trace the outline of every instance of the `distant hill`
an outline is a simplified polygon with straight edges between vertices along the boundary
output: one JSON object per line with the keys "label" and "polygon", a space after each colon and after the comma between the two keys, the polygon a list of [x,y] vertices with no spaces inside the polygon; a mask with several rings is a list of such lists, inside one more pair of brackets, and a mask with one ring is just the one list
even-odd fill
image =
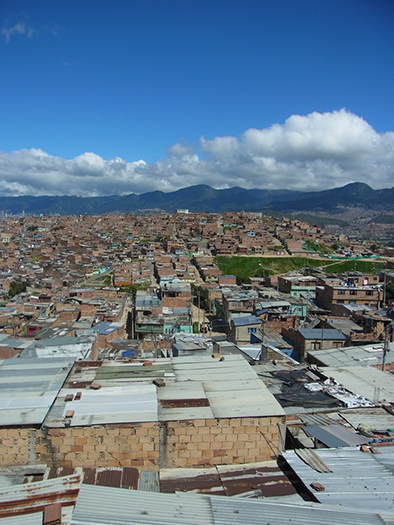
{"label": "distant hill", "polygon": [[302,192],[287,190],[271,190],[257,189],[247,190],[239,187],[217,190],[205,185],[199,185],[181,189],[174,192],[166,193],[159,191],[149,192],[141,195],[131,194],[122,196],[94,197],[85,198],[72,196],[14,197],[0,197],[0,209],[7,213],[18,214],[24,212],[29,215],[36,214],[56,214],[67,215],[86,214],[90,215],[110,213],[130,213],[156,211],[174,212],[178,209],[187,209],[192,212],[260,211],[269,210],[285,213],[298,212],[311,212],[324,211],[333,213],[337,209],[345,207],[359,207],[378,210],[383,212],[394,210],[394,188],[389,189],[375,190],[363,183],[352,183],[343,187],[319,192]]}

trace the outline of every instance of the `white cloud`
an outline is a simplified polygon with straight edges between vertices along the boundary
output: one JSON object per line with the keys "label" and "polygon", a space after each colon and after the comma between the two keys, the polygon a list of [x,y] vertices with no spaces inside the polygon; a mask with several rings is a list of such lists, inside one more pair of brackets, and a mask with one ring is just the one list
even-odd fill
{"label": "white cloud", "polygon": [[1,28],[1,33],[4,37],[7,44],[13,36],[18,35],[24,35],[28,38],[31,38],[38,31],[29,24],[30,23],[24,22],[19,22],[13,25],[9,25],[8,22],[5,22],[2,29]]}
{"label": "white cloud", "polygon": [[148,164],[143,161],[129,162],[119,158],[105,160],[95,153],[86,152],[70,160],[52,156],[39,149],[22,150],[11,153],[0,153],[0,195],[76,195],[87,196],[134,193],[142,193],[155,190],[170,191],[197,184],[207,184],[216,188],[239,186],[247,188],[318,190],[342,186],[350,182],[365,182],[375,189],[394,186],[394,132],[379,134],[362,118],[345,110],[329,113],[312,113],[306,116],[293,115],[282,125],[277,124],[265,129],[249,129],[240,137],[217,137],[211,140],[200,138],[200,156],[190,147],[178,143],[169,148],[167,157],[159,162]]}

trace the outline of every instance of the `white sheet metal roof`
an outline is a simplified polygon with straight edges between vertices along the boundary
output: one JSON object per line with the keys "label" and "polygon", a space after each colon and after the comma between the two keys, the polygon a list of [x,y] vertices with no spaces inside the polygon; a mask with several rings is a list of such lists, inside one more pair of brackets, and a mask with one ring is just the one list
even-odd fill
{"label": "white sheet metal roof", "polygon": [[214,417],[218,418],[272,416],[285,414],[283,409],[261,381],[257,377],[255,372],[241,356],[235,355],[226,356],[223,362],[216,359],[200,357],[190,357],[173,359],[174,370],[178,384],[191,384],[200,382],[208,400]]}
{"label": "white sheet metal roof", "polygon": [[[205,390],[200,382],[189,381],[191,382],[170,383],[163,388],[158,388],[158,403],[159,407],[158,412],[160,421],[171,421],[193,419],[212,419],[214,416],[207,397]],[[183,405],[182,401],[187,403],[189,401],[191,405],[200,403],[202,406],[175,406],[178,401]],[[170,402],[174,405],[169,407]],[[207,406],[204,406],[205,402]]]}
{"label": "white sheet metal roof", "polygon": [[[71,419],[71,426],[77,426],[114,423],[123,423],[133,421],[143,422],[150,421],[158,421],[156,386],[152,384],[130,384],[112,388],[104,387],[99,390],[83,390],[82,395],[80,400],[68,402],[64,402],[62,417],[64,418],[67,411],[74,410],[74,415]],[[75,391],[68,389],[62,391],[62,395],[69,393],[77,393]]]}
{"label": "white sheet metal roof", "polygon": [[[384,343],[379,344],[360,346],[355,346],[340,348],[335,348],[324,350],[310,351],[306,352],[311,356],[315,358],[325,366],[333,366],[337,367],[342,366],[374,366],[382,364]],[[390,343],[389,347],[391,351],[386,354],[386,363],[392,363],[394,360],[394,343]]]}
{"label": "white sheet metal roof", "polygon": [[43,525],[43,512],[35,512],[37,513],[32,513],[20,516],[7,517],[1,519],[1,525]]}
{"label": "white sheet metal roof", "polygon": [[[65,425],[65,416],[67,411],[74,411],[74,415],[69,419],[71,426],[132,422],[247,417],[281,416],[285,414],[283,409],[256,374],[253,368],[239,355],[229,355],[222,361],[208,357],[187,356],[180,358],[155,360],[146,367],[143,362],[123,363],[106,363],[99,367],[82,367],[78,374],[73,372],[68,381],[67,388],[62,389],[45,422],[47,427],[60,427]],[[65,402],[65,395],[82,391],[81,399]],[[88,387],[92,380],[101,385],[100,389],[92,390]],[[165,382],[158,389],[151,381],[158,379]],[[86,388],[80,385],[86,383]]]}
{"label": "white sheet metal roof", "polygon": [[370,525],[382,525],[383,521],[378,512],[369,511],[356,511],[352,509],[342,509],[309,502],[304,504],[290,504],[272,503],[266,500],[256,500],[211,496],[211,502],[215,525],[260,525],[264,524],[275,525],[282,525],[288,523],[295,525],[304,525],[310,523],[317,525],[331,525],[335,524],[348,525],[359,525],[366,522]]}
{"label": "white sheet metal roof", "polygon": [[31,359],[27,360],[14,358],[10,360],[3,361],[0,365],[0,425],[28,425],[41,424],[45,418],[72,366],[74,360],[64,359],[48,359],[44,361],[37,359]]}
{"label": "white sheet metal roof", "polygon": [[[301,460],[294,451],[283,452],[283,456],[305,485],[321,503],[328,503],[332,505],[340,505],[357,508],[362,507],[378,510],[393,510],[394,484],[394,476],[390,470],[380,463],[372,453],[363,453],[357,448],[346,447],[335,449],[320,449],[315,452],[333,472],[321,473],[315,470]],[[317,482],[324,486],[324,491],[318,492],[311,487],[312,482]]]}
{"label": "white sheet metal roof", "polygon": [[320,368],[320,371],[327,377],[333,377],[336,381],[344,386],[348,390],[357,395],[363,396],[373,403],[376,404],[384,402],[394,402],[394,376],[373,367],[354,366],[349,368],[329,367]]}
{"label": "white sheet metal roof", "polygon": [[294,504],[272,502],[265,499],[245,499],[236,497],[210,496],[194,494],[169,494],[135,491],[106,487],[82,485],[71,525],[203,525],[260,525],[264,524],[281,525],[288,523],[295,525],[304,525],[308,523],[327,525],[340,523],[344,525],[358,525],[363,522],[372,525],[392,524],[393,515],[391,512],[382,512],[372,509],[356,509],[305,502]]}
{"label": "white sheet metal roof", "polygon": [[207,396],[214,418],[251,417],[284,415],[283,409],[261,381],[257,377],[253,369],[240,355],[226,355],[224,361],[210,358],[198,357],[193,357],[173,359],[174,370],[177,381],[183,382],[190,381],[201,382]]}
{"label": "white sheet metal roof", "polygon": [[378,430],[394,429],[394,416],[390,414],[383,408],[378,407],[370,408],[365,407],[360,409],[349,409],[340,411],[339,415],[351,425],[355,430],[361,424],[368,428]]}
{"label": "white sheet metal roof", "polygon": [[150,525],[214,525],[210,501],[208,497],[183,494],[179,495],[138,491],[131,491],[109,487],[83,485],[80,491],[72,522],[73,525],[91,524]]}

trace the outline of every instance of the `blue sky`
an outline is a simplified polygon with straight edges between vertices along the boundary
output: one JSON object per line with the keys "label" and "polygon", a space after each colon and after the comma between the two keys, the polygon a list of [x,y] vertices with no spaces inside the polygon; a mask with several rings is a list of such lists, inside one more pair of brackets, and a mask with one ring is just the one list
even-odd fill
{"label": "blue sky", "polygon": [[217,187],[241,186],[251,188],[323,189],[361,180],[376,188],[394,186],[394,93],[394,3],[390,0],[261,0],[257,1],[207,0],[47,1],[2,1],[0,8],[0,195],[43,194],[99,195],[175,189],[201,183]]}

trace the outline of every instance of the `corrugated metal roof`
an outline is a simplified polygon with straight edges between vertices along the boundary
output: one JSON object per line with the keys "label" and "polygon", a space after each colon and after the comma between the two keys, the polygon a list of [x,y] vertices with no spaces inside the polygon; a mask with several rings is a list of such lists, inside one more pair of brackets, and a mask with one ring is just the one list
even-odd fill
{"label": "corrugated metal roof", "polygon": [[305,414],[301,415],[301,420],[305,423],[309,425],[317,424],[318,425],[328,425],[332,423],[333,421],[329,416],[329,415],[323,413],[321,414],[313,413],[315,414]]}
{"label": "corrugated metal roof", "polygon": [[[357,448],[348,447],[340,449],[320,449],[314,451],[333,472],[327,473],[320,473],[310,467],[299,458],[293,450],[282,453],[287,462],[310,491],[320,503],[329,503],[333,505],[340,505],[357,508],[362,507],[379,510],[393,510],[394,478],[392,473],[377,460],[377,455],[362,452]],[[324,491],[317,491],[310,486],[313,482],[318,482],[324,487]]]}
{"label": "corrugated metal roof", "polygon": [[[382,364],[383,354],[383,343],[379,344],[360,346],[353,346],[341,348],[326,349],[323,351],[308,351],[308,354],[323,364],[323,366],[333,366],[337,367],[342,366],[374,366]],[[390,363],[394,362],[394,343],[390,343],[390,350],[386,355],[386,363]]]}
{"label": "corrugated metal roof", "polygon": [[[224,361],[199,357],[192,357],[173,359],[174,369],[177,381],[200,381],[207,395],[214,417],[220,418],[231,417],[250,417],[283,415],[284,411],[263,383],[259,380],[251,367],[242,357],[235,355],[227,355]],[[231,390],[229,390],[229,384],[231,384]]]}
{"label": "corrugated metal roof", "polygon": [[239,495],[251,492],[258,489],[261,493],[262,497],[282,496],[295,494],[296,490],[288,478],[278,466],[275,461],[260,463],[252,463],[241,465],[219,465],[217,468],[226,496],[232,496]]}
{"label": "corrugated metal roof", "polygon": [[260,525],[264,524],[281,525],[288,523],[295,525],[303,525],[310,523],[325,525],[336,523],[343,525],[358,525],[363,522],[372,525],[392,524],[393,512],[379,512],[368,509],[357,509],[332,507],[311,502],[298,504],[272,503],[266,500],[246,499],[184,494],[153,494],[115,489],[103,489],[99,487],[89,487],[84,486],[81,490],[76,509],[73,516],[72,525],[163,525],[188,524],[221,525]]}
{"label": "corrugated metal roof", "polygon": [[349,368],[329,367],[323,367],[319,370],[327,377],[333,377],[337,382],[345,387],[349,391],[366,398],[374,404],[385,402],[394,402],[394,376],[373,367],[354,366]]}
{"label": "corrugated metal roof", "polygon": [[21,353],[21,358],[47,358],[51,357],[72,359],[75,358],[86,358],[90,352],[98,334],[93,334],[95,335],[80,337],[53,337],[46,339],[42,339],[39,341],[26,341],[26,348]]}
{"label": "corrugated metal roof", "polygon": [[287,477],[274,460],[269,462],[251,463],[239,465],[220,465],[216,467],[201,469],[160,469],[160,483],[162,492],[193,491],[200,493],[233,496],[248,493],[259,490],[263,497],[283,496],[297,493],[295,489]]}
{"label": "corrugated metal roof", "polygon": [[214,466],[210,468],[194,469],[179,468],[175,469],[160,469],[160,483],[161,491],[165,493],[185,492],[194,491],[205,494],[220,494],[224,495],[224,492],[218,471]]}
{"label": "corrugated metal roof", "polygon": [[98,331],[100,335],[108,335],[113,332],[119,328],[123,326],[123,323],[109,322],[100,322],[100,323],[92,328],[94,331]]}
{"label": "corrugated metal roof", "polygon": [[60,503],[62,507],[74,507],[81,484],[82,476],[82,469],[76,469],[76,473],[69,476],[20,485],[14,485],[7,488],[3,488],[0,494],[0,519],[13,516],[22,515],[43,511],[45,507],[56,503]]}
{"label": "corrugated metal roof", "polygon": [[312,468],[318,472],[331,472],[331,470],[314,450],[306,448],[304,449],[295,449],[295,452],[299,458]]}
{"label": "corrugated metal roof", "polygon": [[106,487],[82,485],[73,517],[72,525],[93,524],[148,525],[214,525],[210,501],[207,496],[201,496],[185,494],[179,495],[147,492],[141,491],[130,491]]}
{"label": "corrugated metal roof", "polygon": [[394,429],[394,417],[383,408],[378,407],[370,408],[365,407],[361,409],[353,409],[343,410],[338,414],[351,425],[355,430],[361,424],[367,428],[378,430]]}
{"label": "corrugated metal roof", "polygon": [[318,340],[322,339],[327,340],[345,340],[346,336],[342,334],[339,330],[333,329],[298,329],[299,333],[307,340],[317,339]]}
{"label": "corrugated metal roof", "polygon": [[[71,419],[71,426],[79,426],[99,424],[118,423],[123,423],[133,421],[158,421],[156,386],[152,384],[134,384],[116,387],[103,387],[98,390],[84,390],[80,400],[68,402],[63,401],[64,406],[62,416],[65,419],[66,412],[70,410],[74,410],[74,415]],[[61,396],[66,395],[66,391],[63,390]],[[69,394],[74,392],[68,390]]]}
{"label": "corrugated metal roof", "polygon": [[[284,415],[283,409],[256,374],[252,367],[240,355],[226,355],[224,361],[192,355],[184,357],[143,362],[123,363],[106,363],[100,366],[88,362],[86,367],[80,361],[74,369],[67,382],[66,387],[62,389],[45,421],[45,427],[64,427],[66,411],[74,411],[73,417],[69,419],[71,426],[148,421],[172,421],[188,419],[201,419],[247,417],[259,417]],[[83,392],[80,399],[66,402],[66,395],[73,394],[79,391]],[[162,378],[165,384],[157,390],[151,381]],[[91,390],[93,380],[97,385],[98,389]]]}
{"label": "corrugated metal roof", "polygon": [[[185,420],[193,418],[200,419],[212,419],[214,416],[211,408],[209,405],[209,401],[202,384],[199,382],[192,382],[170,383],[163,388],[159,388],[157,392],[158,396],[158,416],[160,421],[168,421]],[[187,403],[185,406],[185,400]]]}
{"label": "corrugated metal roof", "polygon": [[1,519],[1,525],[43,525],[43,512],[34,512],[36,513],[31,513],[27,515],[19,516],[15,516]]}
{"label": "corrugated metal roof", "polygon": [[262,301],[256,304],[256,309],[267,309],[272,308],[289,307],[291,306],[290,302],[286,301]]}
{"label": "corrugated metal roof", "polygon": [[245,316],[240,316],[238,317],[234,315],[231,320],[234,324],[235,327],[242,326],[254,325],[261,324],[261,320],[260,318],[253,315]]}
{"label": "corrugated metal roof", "polygon": [[59,390],[62,386],[73,364],[73,359],[62,359],[54,358],[43,361],[39,359],[31,359],[27,360],[14,358],[10,360],[3,361],[0,365],[0,425],[33,425],[42,423]]}
{"label": "corrugated metal roof", "polygon": [[368,511],[358,512],[351,509],[345,509],[331,508],[327,505],[321,505],[310,503],[306,505],[289,505],[257,500],[245,500],[237,498],[231,498],[211,497],[211,501],[215,525],[282,525],[288,523],[295,525],[304,525],[310,523],[317,525],[330,525],[334,524],[349,525],[360,525],[360,523],[367,523],[370,525],[382,525],[383,521],[377,512]]}
{"label": "corrugated metal roof", "polygon": [[150,492],[160,492],[160,487],[159,472],[139,472],[138,490]]}
{"label": "corrugated metal roof", "polygon": [[379,454],[376,454],[376,460],[387,468],[394,474],[394,447],[392,446],[388,446],[386,447],[379,447]]}

